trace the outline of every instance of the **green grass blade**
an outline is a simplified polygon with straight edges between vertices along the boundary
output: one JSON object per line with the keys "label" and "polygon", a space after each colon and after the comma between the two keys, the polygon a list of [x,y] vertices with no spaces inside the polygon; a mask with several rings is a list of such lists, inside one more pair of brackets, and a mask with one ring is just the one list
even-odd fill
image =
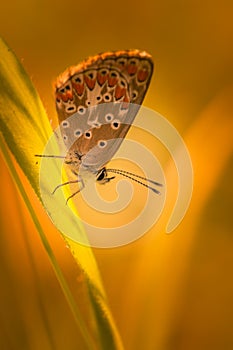
{"label": "green grass blade", "polygon": [[[35,163],[34,154],[42,154],[45,145],[52,132],[48,119],[38,95],[26,72],[17,58],[4,42],[0,38],[0,129],[3,139],[0,144],[7,163],[13,177],[28,208],[58,279],[74,315],[75,319],[81,330],[89,349],[95,349],[96,347],[92,341],[93,337],[88,332],[82,317],[55,258],[39,220],[27,195],[9,155],[8,148],[11,151],[33,188],[40,200],[39,173],[39,168]],[[116,328],[107,303],[106,298],[97,266],[91,248],[82,246],[68,238],[63,237],[70,248],[72,254],[84,273],[86,278],[90,295],[90,301],[96,320],[98,334],[101,344],[101,349],[112,350],[123,348]],[[79,227],[80,234],[84,235],[82,226],[71,220],[70,225],[75,225]]]}
{"label": "green grass blade", "polygon": [[5,159],[9,169],[12,177],[15,182],[24,201],[25,205],[26,205],[39,234],[52,266],[65,296],[70,307],[76,322],[82,333],[87,345],[89,350],[93,349],[93,344],[89,333],[83,321],[82,316],[72,295],[60,268],[58,264],[55,256],[51,248],[41,225],[37,216],[29,199],[22,183],[16,171],[10,155],[1,137],[0,138],[0,146]]}

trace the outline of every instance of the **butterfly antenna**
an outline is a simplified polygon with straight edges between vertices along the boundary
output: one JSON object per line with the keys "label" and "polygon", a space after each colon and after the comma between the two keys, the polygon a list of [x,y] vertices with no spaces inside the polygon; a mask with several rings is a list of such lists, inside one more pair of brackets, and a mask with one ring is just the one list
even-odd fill
{"label": "butterfly antenna", "polygon": [[143,180],[151,183],[158,186],[162,187],[163,185],[160,183],[154,181],[145,177],[123,170],[119,169],[108,169],[106,170],[111,172],[115,171],[119,172],[118,173],[123,175],[124,174],[125,174],[135,177],[139,178]]}
{"label": "butterfly antenna", "polygon": [[136,179],[133,177],[136,177],[154,184],[160,186],[162,186],[163,185],[159,183],[141,176],[128,172],[123,170],[117,169],[107,169],[107,172],[110,172],[118,174],[128,178],[142,185],[151,190],[157,194],[161,195],[161,192],[154,188],[144,183],[143,182]]}
{"label": "butterfly antenna", "polygon": [[37,157],[41,157],[52,158],[62,158],[63,159],[67,157],[63,156],[51,155],[40,155],[36,154],[33,156]]}

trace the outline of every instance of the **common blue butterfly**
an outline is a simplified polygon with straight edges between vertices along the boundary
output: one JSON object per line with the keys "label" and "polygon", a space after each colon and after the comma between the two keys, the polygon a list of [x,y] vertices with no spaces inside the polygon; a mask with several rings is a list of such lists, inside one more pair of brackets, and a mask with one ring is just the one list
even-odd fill
{"label": "common blue butterfly", "polygon": [[[63,140],[67,147],[68,151],[64,161],[72,170],[77,180],[72,182],[80,182],[80,188],[67,199],[68,200],[84,188],[83,177],[78,173],[82,166],[86,171],[96,175],[96,181],[103,184],[112,180],[115,176],[109,177],[108,173],[118,174],[129,178],[145,186],[159,195],[160,191],[148,185],[145,181],[161,187],[161,184],[138,175],[119,169],[107,169],[105,165],[113,157],[127,133],[143,100],[150,83],[153,71],[153,62],[151,56],[147,52],[138,50],[124,50],[126,51],[107,52],[92,57],[77,65],[69,68],[57,78],[55,85],[56,107]],[[72,181],[56,186],[54,192],[60,187]]]}

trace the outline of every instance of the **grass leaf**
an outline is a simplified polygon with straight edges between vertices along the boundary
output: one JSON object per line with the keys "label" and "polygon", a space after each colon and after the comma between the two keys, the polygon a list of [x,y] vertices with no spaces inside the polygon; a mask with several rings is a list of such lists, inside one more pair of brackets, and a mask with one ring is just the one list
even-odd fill
{"label": "grass leaf", "polygon": [[[52,134],[52,130],[40,99],[30,79],[19,61],[1,38],[0,41],[0,131],[2,135],[0,141],[0,145],[9,168],[14,179],[28,208],[58,279],[76,320],[86,341],[88,349],[96,349],[96,345],[93,340],[94,336],[89,333],[73,297],[58,265],[55,257],[49,244],[39,219],[36,214],[11,160],[8,149],[9,149],[16,159],[40,200],[41,200],[39,181],[39,168],[33,155],[42,153],[47,141]],[[90,247],[83,246],[64,236],[66,242],[70,248],[72,254],[85,275],[90,295],[90,301],[96,321],[101,349],[123,349],[122,345],[107,303],[105,294],[95,259]],[[69,225],[76,225],[80,235],[84,235],[82,226],[72,220]],[[55,205],[58,205],[54,199]]]}

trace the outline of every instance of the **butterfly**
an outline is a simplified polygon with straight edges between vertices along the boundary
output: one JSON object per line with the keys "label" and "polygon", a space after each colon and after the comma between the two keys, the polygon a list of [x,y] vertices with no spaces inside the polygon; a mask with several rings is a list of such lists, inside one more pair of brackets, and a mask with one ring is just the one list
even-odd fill
{"label": "butterfly", "polygon": [[55,83],[55,91],[56,107],[63,141],[68,151],[64,163],[69,166],[72,171],[76,176],[76,181],[71,181],[58,185],[53,193],[61,186],[75,182],[80,183],[80,188],[67,199],[67,201],[83,189],[85,185],[82,176],[78,173],[81,167],[87,172],[95,175],[98,183],[104,184],[112,180],[116,176],[108,176],[109,173],[119,174],[140,183],[158,194],[161,192],[142,181],[148,182],[161,187],[160,183],[120,169],[107,169],[106,165],[113,157],[127,133],[142,103],[149,86],[153,71],[153,63],[151,55],[144,51],[136,50],[123,50],[125,51],[106,52],[89,58],[76,66],[69,67],[65,72],[59,75]]}

